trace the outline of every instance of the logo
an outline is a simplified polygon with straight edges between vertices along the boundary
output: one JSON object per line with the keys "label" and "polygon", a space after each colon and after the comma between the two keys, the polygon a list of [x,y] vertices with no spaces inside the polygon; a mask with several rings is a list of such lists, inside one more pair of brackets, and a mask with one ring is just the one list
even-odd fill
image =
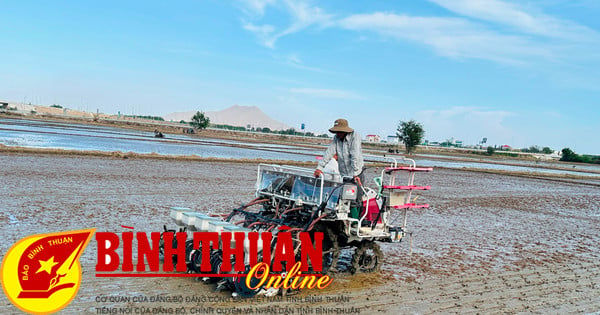
{"label": "logo", "polygon": [[[231,277],[237,290],[241,288],[253,290],[273,288],[278,289],[326,288],[333,281],[329,275],[324,274],[323,247],[323,232],[316,232],[312,235],[307,232],[300,232],[293,236],[290,227],[280,225],[275,242],[272,232],[193,232],[190,239],[187,232],[151,232],[149,238],[147,232],[123,232],[120,239],[118,233],[106,232],[96,232],[97,254],[96,277]],[[137,264],[134,264],[134,239],[137,239]],[[163,256],[162,273],[159,262],[161,254]],[[326,260],[326,267],[330,266],[331,260]],[[300,243],[294,245],[294,236]],[[175,271],[187,273],[166,273]]]}
{"label": "logo", "polygon": [[60,310],[70,303],[77,293],[81,282],[81,267],[78,260],[96,229],[81,230],[33,235],[20,240],[11,247],[3,259],[1,270],[1,282],[6,295],[13,304],[23,311],[35,314],[46,314],[55,312]]}

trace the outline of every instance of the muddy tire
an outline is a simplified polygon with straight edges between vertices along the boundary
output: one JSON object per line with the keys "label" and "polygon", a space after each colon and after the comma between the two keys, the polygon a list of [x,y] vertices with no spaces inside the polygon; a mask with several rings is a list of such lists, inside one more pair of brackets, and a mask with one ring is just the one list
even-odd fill
{"label": "muddy tire", "polygon": [[354,254],[352,258],[352,262],[350,267],[350,271],[353,275],[358,272],[365,273],[378,272],[380,269],[383,258],[382,253],[378,244],[373,241],[363,241],[356,249]]}
{"label": "muddy tire", "polygon": [[332,228],[328,227],[324,233],[323,248],[323,269],[322,273],[325,274],[337,271],[337,265],[340,253],[340,250],[337,233],[334,232]]}

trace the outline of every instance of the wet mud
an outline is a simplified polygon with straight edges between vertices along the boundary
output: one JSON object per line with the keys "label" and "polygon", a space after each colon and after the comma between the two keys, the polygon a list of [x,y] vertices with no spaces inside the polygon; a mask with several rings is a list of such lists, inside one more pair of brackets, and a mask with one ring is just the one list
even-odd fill
{"label": "wet mud", "polygon": [[[418,174],[414,183],[432,185],[432,190],[420,193],[419,202],[431,204],[431,208],[412,211],[409,216],[409,229],[413,233],[400,244],[380,243],[385,259],[381,272],[373,274],[333,274],[333,284],[324,290],[304,290],[297,295],[269,300],[262,299],[232,300],[229,292],[214,292],[214,286],[200,283],[188,278],[100,278],[95,276],[96,250],[95,241],[90,242],[81,259],[83,281],[78,296],[61,312],[67,314],[97,314],[104,308],[135,307],[139,306],[173,308],[183,306],[189,311],[229,310],[233,314],[235,308],[272,306],[274,310],[289,308],[299,315],[299,308],[311,306],[312,310],[342,307],[348,313],[353,307],[363,314],[496,313],[587,313],[600,311],[600,235],[600,190],[597,186],[560,181],[436,168],[432,173]],[[227,213],[233,208],[253,199],[257,164],[220,161],[150,159],[97,156],[43,155],[27,153],[0,153],[0,229],[3,240],[0,244],[2,258],[15,241],[32,234],[94,227],[99,231],[123,232],[125,226],[134,227],[134,231],[161,231],[164,223],[174,226],[169,220],[169,206],[180,206],[211,213]],[[102,297],[115,296],[183,296],[184,302],[144,303],[111,302]],[[0,314],[12,314],[20,312],[2,295]],[[367,180],[370,184],[378,170],[368,169]],[[185,301],[189,296],[205,298],[205,302]],[[208,302],[207,297],[219,297]]]}

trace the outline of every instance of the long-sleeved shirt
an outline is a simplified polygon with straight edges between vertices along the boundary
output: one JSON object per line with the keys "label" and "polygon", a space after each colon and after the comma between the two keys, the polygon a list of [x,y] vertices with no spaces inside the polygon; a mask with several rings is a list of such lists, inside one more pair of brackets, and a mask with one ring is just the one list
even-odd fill
{"label": "long-sleeved shirt", "polygon": [[362,171],[364,164],[361,146],[361,140],[359,135],[355,131],[347,134],[343,140],[341,140],[335,135],[332,142],[325,152],[325,153],[317,168],[322,171],[327,163],[333,158],[334,154],[338,153],[338,162],[340,175],[346,177],[354,177],[359,175]]}

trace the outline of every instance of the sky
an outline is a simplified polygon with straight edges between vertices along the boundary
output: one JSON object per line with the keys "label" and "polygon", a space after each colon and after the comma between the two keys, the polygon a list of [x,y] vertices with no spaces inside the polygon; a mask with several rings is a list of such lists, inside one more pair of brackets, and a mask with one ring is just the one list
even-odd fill
{"label": "sky", "polygon": [[384,138],[395,133],[400,121],[414,120],[424,125],[426,139],[430,141],[462,140],[464,144],[478,144],[485,136],[488,145],[509,145],[516,148],[539,146],[559,150],[568,147],[580,154],[600,154],[600,18],[600,0],[511,0],[311,1],[305,0],[171,1],[30,1],[0,1],[2,16],[0,24],[0,99],[44,105],[58,104],[70,108],[114,114],[157,115],[193,110],[208,111],[221,110],[233,105],[256,106],[271,117],[298,129],[304,123],[307,131],[326,134],[336,118],[346,118],[359,135],[375,134]]}

